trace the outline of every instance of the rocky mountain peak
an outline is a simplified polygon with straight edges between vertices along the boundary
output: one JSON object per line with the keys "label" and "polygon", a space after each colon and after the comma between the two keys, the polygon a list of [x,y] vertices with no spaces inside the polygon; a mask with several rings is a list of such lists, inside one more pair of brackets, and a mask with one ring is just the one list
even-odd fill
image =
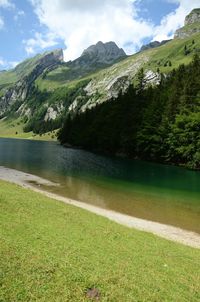
{"label": "rocky mountain peak", "polygon": [[46,68],[51,68],[51,67],[64,61],[63,50],[61,49],[56,49],[56,50],[49,52],[46,53],[38,60],[37,64],[43,64],[43,67]]}
{"label": "rocky mountain peak", "polygon": [[57,50],[49,51],[48,51],[42,54],[37,55],[34,57],[26,60],[20,63],[16,66],[14,70],[20,77],[21,78],[28,75],[31,72],[38,66],[36,65],[42,66],[45,68],[47,68],[51,66],[53,66],[62,62],[63,62],[63,50],[61,49],[55,49]]}
{"label": "rocky mountain peak", "polygon": [[185,26],[179,29],[175,32],[175,34],[174,38],[176,38],[183,39],[200,32],[200,8],[199,8],[192,10],[190,14],[186,16],[185,21]]}
{"label": "rocky mountain peak", "polygon": [[4,114],[9,107],[17,101],[22,102],[26,100],[33,85],[35,80],[46,71],[50,71],[57,67],[63,60],[63,53],[62,49],[58,49],[53,51],[47,52],[41,55],[36,55],[35,57],[28,59],[21,63],[17,65],[13,71],[18,76],[19,80],[11,87],[6,90],[3,97],[0,97],[0,117]]}
{"label": "rocky mountain peak", "polygon": [[92,45],[85,50],[84,51],[81,56],[81,57],[85,57],[87,56],[99,63],[111,64],[112,63],[116,60],[123,57],[126,57],[126,54],[123,49],[118,47],[115,42],[110,42],[104,43],[100,41],[95,45]]}
{"label": "rocky mountain peak", "polygon": [[185,26],[188,25],[195,23],[200,23],[200,8],[199,8],[192,10],[190,14],[186,16],[185,21]]}

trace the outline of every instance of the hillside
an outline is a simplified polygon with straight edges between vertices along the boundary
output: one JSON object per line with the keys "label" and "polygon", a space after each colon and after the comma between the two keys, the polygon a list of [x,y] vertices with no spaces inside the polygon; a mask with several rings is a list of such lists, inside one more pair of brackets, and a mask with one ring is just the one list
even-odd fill
{"label": "hillside", "polygon": [[193,61],[188,66],[182,65],[176,70],[168,74],[167,78],[162,77],[160,84],[144,88],[146,84],[144,72],[141,70],[138,80],[138,84],[134,86],[130,86],[127,92],[120,95],[116,98],[97,106],[90,110],[78,115],[73,116],[69,115],[62,129],[59,134],[59,139],[62,144],[74,145],[90,150],[140,159],[186,166],[193,169],[200,169],[200,137],[199,133],[200,125],[200,57],[196,55]]}
{"label": "hillside", "polygon": [[[117,98],[120,92],[125,93],[131,84],[137,85],[139,71],[143,68],[146,87],[159,84],[162,76],[166,77],[173,69],[177,69],[182,64],[188,65],[192,60],[195,54],[200,53],[200,23],[196,17],[196,10],[189,15],[185,25],[182,29],[178,30],[173,40],[161,46],[144,50],[134,55],[126,57],[124,51],[118,48],[114,42],[105,43],[99,42],[85,50],[81,56],[75,60],[67,63],[63,62],[62,54],[61,50],[40,55],[19,64],[14,70],[0,73],[0,116],[14,119],[19,118],[25,126],[25,132],[33,131],[37,133],[41,133],[58,128],[60,128],[68,113],[74,115],[78,112],[83,112],[107,101],[113,98]],[[191,28],[195,29],[191,33]]]}
{"label": "hillside", "polygon": [[[44,69],[48,67],[52,63],[60,62],[64,61],[63,60],[62,50],[56,50],[52,52],[46,52],[43,54],[39,54],[37,55],[33,58],[28,59],[17,65],[14,69],[9,71],[5,71],[2,73],[0,73],[0,89],[4,84],[4,87],[9,86],[16,83],[23,78],[27,76],[32,72],[33,72],[36,67],[41,64],[48,60],[48,66],[44,66]],[[54,61],[50,63],[50,62],[53,58],[50,58],[50,56],[54,57]]]}

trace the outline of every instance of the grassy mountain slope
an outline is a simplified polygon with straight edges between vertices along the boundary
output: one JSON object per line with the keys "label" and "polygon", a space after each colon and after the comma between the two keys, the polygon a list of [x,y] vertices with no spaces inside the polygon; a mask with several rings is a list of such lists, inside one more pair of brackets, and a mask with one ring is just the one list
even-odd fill
{"label": "grassy mountain slope", "polygon": [[[200,32],[181,39],[175,39],[160,47],[144,51],[128,57],[108,67],[99,70],[97,66],[93,66],[86,70],[79,70],[74,62],[65,63],[60,62],[53,68],[45,68],[34,80],[29,91],[28,97],[24,100],[18,99],[10,105],[9,110],[5,112],[4,116],[8,116],[14,118],[23,117],[24,123],[30,123],[26,130],[30,130],[43,132],[60,127],[64,118],[69,111],[72,113],[82,112],[108,100],[113,97],[117,98],[121,90],[125,92],[132,83],[136,84],[138,72],[143,68],[145,73],[150,71],[155,75],[159,77],[160,73],[167,74],[175,68],[176,69],[181,64],[190,64],[195,53],[200,53]],[[42,58],[46,53],[23,62],[14,69],[10,71],[0,73],[0,98],[4,95],[7,88],[10,87],[20,79],[24,79],[33,72]],[[195,23],[184,27],[185,33],[193,27],[197,25]],[[50,110],[53,114],[47,114]],[[24,95],[22,90],[20,95]],[[0,101],[0,110],[1,108],[1,99]]]}
{"label": "grassy mountain slope", "polygon": [[125,94],[121,94],[116,98],[95,107],[82,113],[67,118],[65,124],[60,133],[59,138],[61,142],[85,148],[91,150],[96,150],[113,154],[122,154],[129,157],[170,163],[187,166],[193,169],[200,169],[200,137],[199,133],[200,125],[200,56],[196,55],[193,60],[189,65],[180,65],[180,67],[169,74],[168,77],[162,77],[161,83],[155,87],[149,86],[144,89],[145,79],[144,71],[140,73],[140,82],[134,87],[130,86],[128,90]]}
{"label": "grassy mountain slope", "polygon": [[4,85],[7,85],[15,83],[18,79],[16,72],[13,70],[9,70],[11,71],[5,71],[1,73],[0,74],[0,87]]}
{"label": "grassy mountain slope", "polygon": [[[158,67],[162,73],[167,73],[171,71],[175,68],[175,69],[179,67],[179,65],[184,64],[189,64],[191,61],[195,53],[200,53],[200,34],[198,33],[196,34],[191,36],[184,39],[175,39],[171,41],[165,45],[160,47],[160,48],[148,51],[149,52],[151,56],[151,60],[146,67],[151,69],[155,72]],[[185,52],[185,45],[189,53],[186,56]],[[170,67],[169,65],[169,61],[171,61],[172,65]]]}
{"label": "grassy mountain slope", "polygon": [[[117,63],[112,66],[97,72],[92,73],[82,78],[88,78],[94,79],[95,82],[106,82],[105,76],[107,80],[116,78],[124,73],[134,76],[134,72],[139,70],[137,69],[142,66],[146,69],[150,69],[156,71],[158,67],[162,73],[169,73],[172,69],[176,68],[181,64],[187,64],[191,61],[195,51],[200,51],[200,34],[198,33],[190,37],[183,39],[175,39],[160,47],[140,52],[125,59]],[[62,86],[68,86],[72,81],[67,76],[69,68],[66,66],[61,66],[54,70],[47,73],[45,78],[41,80],[41,78],[36,81],[40,88],[50,90]],[[187,56],[184,54],[184,50],[185,44],[191,52]],[[172,66],[169,66],[168,61],[171,60]],[[141,64],[134,65],[139,61],[141,61]],[[192,44],[193,40],[196,41],[194,45]],[[76,82],[81,80],[80,79],[76,79]],[[168,64],[165,66],[166,62]]]}
{"label": "grassy mountain slope", "polygon": [[[145,71],[151,70],[155,73],[159,70],[160,73],[168,74],[168,73],[181,64],[189,64],[192,60],[194,54],[200,50],[200,34],[196,34],[191,37],[183,39],[175,39],[163,46],[153,49],[138,53],[123,60],[107,68],[77,79],[72,81],[67,78],[67,72],[66,67],[60,67],[48,73],[45,78],[39,78],[36,82],[38,86],[39,90],[49,90],[51,91],[61,86],[67,88],[75,87],[80,81],[85,80],[90,81],[89,85],[86,85],[87,96],[84,100],[81,96],[78,100],[73,100],[70,108],[73,112],[84,111],[88,108],[91,108],[109,99],[113,96],[115,96],[119,93],[120,89],[126,90],[129,84],[136,81],[138,71],[143,67]],[[187,49],[187,56],[185,53],[185,46]]]}
{"label": "grassy mountain slope", "polygon": [[185,25],[184,27],[177,30],[175,34],[175,38],[176,37],[183,39],[187,37],[200,32],[200,24],[199,22],[195,22],[195,23]]}
{"label": "grassy mountain slope", "polygon": [[12,84],[16,83],[18,81],[23,77],[27,76],[37,65],[40,59],[46,55],[48,53],[43,53],[45,54],[39,54],[32,58],[28,59],[17,65],[14,69],[7,71],[4,72],[0,74],[0,90],[3,85],[5,87],[6,85],[9,86]]}

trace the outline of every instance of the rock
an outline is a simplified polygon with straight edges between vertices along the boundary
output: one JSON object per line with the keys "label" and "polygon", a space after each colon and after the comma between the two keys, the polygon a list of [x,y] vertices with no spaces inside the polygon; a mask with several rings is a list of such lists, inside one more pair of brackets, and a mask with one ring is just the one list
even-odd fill
{"label": "rock", "polygon": [[144,86],[147,87],[150,85],[159,85],[161,80],[161,75],[158,73],[154,73],[153,71],[149,70],[145,72],[144,79]]}
{"label": "rock", "polygon": [[32,112],[31,108],[29,108],[24,102],[19,108],[16,113],[20,115],[20,116],[24,116],[28,118],[30,118],[32,116]]}
{"label": "rock", "polygon": [[[36,61],[33,67],[31,66],[33,60],[26,61],[18,65],[15,69],[16,73],[19,73],[23,71],[26,75],[21,78],[15,85],[10,88],[8,88],[3,97],[0,97],[0,117],[7,111],[9,107],[17,101],[24,102],[27,98],[31,89],[33,83],[45,70],[55,68],[63,59],[63,54],[62,50],[54,50],[56,51],[46,53],[42,56],[35,57]],[[28,68],[32,67],[29,73],[24,69]],[[30,61],[30,66],[28,65]]]}
{"label": "rock", "polygon": [[72,112],[76,112],[81,106],[83,100],[83,96],[77,96],[73,103],[69,106],[68,111],[70,112],[74,111]]}
{"label": "rock", "polygon": [[[120,92],[125,93],[139,70],[149,59],[147,55],[141,55],[139,59],[131,61],[129,60],[120,62],[117,69],[115,65],[114,65],[107,69],[102,71],[97,80],[96,78],[91,80],[84,90],[89,98],[87,102],[78,110],[83,113],[86,109],[90,109],[94,107],[98,104],[105,102],[112,98],[117,98]],[[98,95],[98,98],[94,97]],[[77,107],[73,104],[72,106]],[[121,68],[118,67],[121,65]]]}
{"label": "rock", "polygon": [[60,101],[61,103],[57,104],[54,104],[54,108],[50,106],[49,108],[48,106],[44,119],[45,122],[49,121],[54,120],[63,112],[64,108],[64,105],[63,107],[62,101]]}
{"label": "rock", "polygon": [[78,58],[70,63],[69,66],[73,69],[78,69],[80,74],[85,74],[83,73],[91,71],[93,70],[111,65],[117,61],[126,57],[126,54],[123,49],[120,49],[114,42],[110,42],[106,43],[99,42],[95,45],[93,45],[83,51],[82,55]]}
{"label": "rock", "polygon": [[185,26],[179,29],[175,32],[174,38],[183,39],[200,32],[200,9],[194,9],[187,17],[186,15],[185,22]]}
{"label": "rock", "polygon": [[98,289],[94,288],[89,288],[87,291],[87,295],[86,293],[87,298],[92,299],[98,301],[100,300],[100,291]]}
{"label": "rock", "polygon": [[117,98],[120,92],[123,94],[127,91],[130,85],[130,81],[128,76],[126,75],[122,75],[124,76],[118,77],[111,82],[107,87],[108,93],[108,97],[111,98]]}
{"label": "rock", "polygon": [[187,31],[184,27],[176,31],[175,34],[174,38],[177,39],[184,39],[193,35],[200,32],[200,24],[199,26],[191,28],[192,29],[187,29]]}
{"label": "rock", "polygon": [[57,118],[58,112],[51,107],[50,106],[47,110],[46,114],[44,118],[45,123],[46,122],[48,121],[55,120]]}
{"label": "rock", "polygon": [[113,42],[108,42],[104,44],[104,43],[100,41],[95,45],[93,45],[87,48],[82,54],[80,58],[88,57],[92,60],[95,60],[95,62],[100,63],[107,64],[111,64],[117,60],[118,59],[124,57],[126,57],[126,54],[122,48],[121,49]]}
{"label": "rock", "polygon": [[[77,109],[81,112],[85,112],[87,109],[91,109],[100,104],[108,100],[112,99],[116,99],[119,95],[120,93],[125,94],[125,93],[128,89],[130,85],[131,81],[127,75],[123,75],[118,77],[117,77],[108,82],[106,89],[106,96],[104,95],[99,95],[97,99],[96,97],[96,93],[98,92],[93,91],[93,90],[89,92],[90,97],[88,101],[84,104],[83,105],[78,107],[73,103],[73,110]],[[85,88],[85,90],[89,89],[89,85],[91,85],[92,85],[92,80],[90,84]]]}
{"label": "rock", "polygon": [[200,8],[199,8],[192,10],[192,12],[188,15],[186,16],[185,21],[185,26],[196,23],[200,23]]}

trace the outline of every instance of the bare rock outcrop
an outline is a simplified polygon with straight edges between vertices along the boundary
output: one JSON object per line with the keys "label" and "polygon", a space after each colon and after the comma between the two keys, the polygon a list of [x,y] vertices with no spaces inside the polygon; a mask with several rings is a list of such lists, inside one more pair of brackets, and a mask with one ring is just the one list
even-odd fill
{"label": "bare rock outcrop", "polygon": [[[2,116],[8,109],[11,105],[18,101],[23,103],[27,98],[31,89],[33,82],[46,70],[54,68],[62,61],[63,61],[63,54],[62,50],[54,50],[56,51],[46,53],[41,57],[38,58],[30,72],[20,79],[15,85],[10,88],[8,88],[4,95],[0,98],[0,116]],[[20,68],[20,65],[25,64],[23,63],[22,63],[18,66],[17,65],[16,70]]]}
{"label": "bare rock outcrop", "polygon": [[185,22],[185,26],[179,29],[175,32],[175,34],[174,38],[183,39],[200,32],[200,8],[192,10],[192,11],[187,17],[186,15]]}

